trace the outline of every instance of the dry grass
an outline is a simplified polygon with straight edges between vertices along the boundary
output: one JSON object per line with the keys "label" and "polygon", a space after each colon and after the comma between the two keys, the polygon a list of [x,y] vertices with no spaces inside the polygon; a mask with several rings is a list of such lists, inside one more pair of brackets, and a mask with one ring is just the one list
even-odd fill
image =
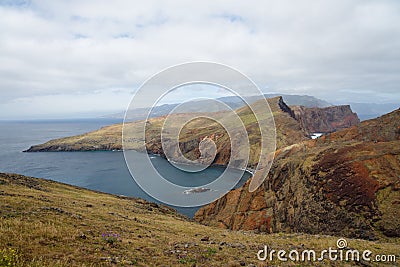
{"label": "dry grass", "polygon": [[[267,235],[248,232],[236,232],[201,225],[175,213],[172,209],[160,206],[138,199],[120,197],[79,188],[45,180],[0,173],[0,256],[9,257],[15,255],[15,260],[8,266],[221,266],[240,266],[240,264],[262,266],[278,265],[279,261],[269,262],[257,261],[256,252],[266,244],[273,249],[314,249],[318,251],[330,247],[335,247],[337,237],[296,234],[275,234]],[[374,242],[362,240],[347,239],[351,248],[370,249],[375,253],[399,255],[400,243],[398,239],[384,240]],[[323,261],[320,265],[346,266],[346,263]],[[102,237],[102,234],[111,232],[120,236],[111,240]],[[312,266],[312,263],[293,263],[292,266]],[[201,241],[205,236],[209,237],[209,241]]]}
{"label": "dry grass", "polygon": [[[219,154],[226,155],[216,159],[216,163],[226,165],[230,154],[230,140],[227,134],[220,124],[214,121],[202,118],[202,116],[211,116],[221,122],[225,127],[229,125],[233,128],[240,128],[235,119],[236,114],[223,111],[219,112],[186,114],[174,114],[169,118],[168,123],[171,127],[180,129],[183,118],[192,118],[194,114],[200,118],[191,121],[185,125],[179,135],[179,143],[194,143],[189,151],[183,151],[183,154],[190,159],[197,159],[200,155],[195,151],[198,143],[206,136],[210,137],[216,135],[220,136],[219,140],[215,140]],[[28,151],[82,151],[105,150],[122,150],[122,124],[117,124],[104,127],[96,131],[74,136],[51,140],[46,143],[32,146]],[[146,129],[146,147],[148,152],[155,153],[160,153],[162,149],[161,144],[161,131],[167,116],[160,116],[162,117],[152,118],[147,121],[137,121],[127,124],[124,128],[124,149],[130,149],[144,151],[142,137],[144,126]],[[252,108],[257,111],[260,116],[257,120],[250,108],[246,106],[236,110],[238,116],[247,130],[250,147],[250,157],[248,163],[248,167],[255,168],[259,160],[260,152],[261,137],[259,125],[260,121],[268,121],[272,123],[270,115],[264,112],[265,102],[261,101],[257,101],[252,104]],[[278,104],[279,98],[268,99],[270,105],[273,112],[276,128],[276,143],[278,148],[285,147],[292,144],[307,140],[306,134],[300,127],[299,123],[295,120],[287,113],[281,110]]]}

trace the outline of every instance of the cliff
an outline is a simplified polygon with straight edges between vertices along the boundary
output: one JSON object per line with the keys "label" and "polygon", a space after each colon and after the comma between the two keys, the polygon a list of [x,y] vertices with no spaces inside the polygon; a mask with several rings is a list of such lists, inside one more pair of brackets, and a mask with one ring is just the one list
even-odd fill
{"label": "cliff", "polygon": [[[122,149],[122,139],[121,135],[122,127],[122,123],[105,127],[99,130],[80,135],[52,140],[40,145],[34,145],[25,151],[29,152],[52,151],[82,151],[105,150],[118,150]],[[190,159],[196,159],[200,156],[199,143],[206,137],[212,139],[215,143],[217,147],[217,154],[214,163],[224,165],[228,162],[230,155],[230,146],[229,137],[223,127],[213,121],[202,119],[198,119],[192,121],[183,128],[179,138],[180,148],[185,156]],[[276,126],[276,140],[278,148],[283,147],[306,140],[307,140],[307,133],[303,131],[298,121],[295,120],[294,115],[290,108],[284,103],[281,97],[277,97],[267,100],[273,113]],[[236,110],[248,133],[251,153],[250,154],[249,167],[254,167],[258,161],[260,142],[260,134],[257,121],[250,108],[246,106]],[[146,148],[148,152],[163,155],[164,153],[161,144],[161,129],[164,123],[166,116],[149,119],[146,124]],[[130,123],[131,136],[140,136],[140,132],[144,125],[144,120]],[[139,139],[132,138],[128,143],[128,148],[133,149],[138,149],[139,145]],[[256,109],[265,104],[261,101],[258,101],[251,105]],[[216,112],[214,116],[221,117],[226,116],[227,112]],[[175,117],[184,117],[189,114],[174,114]],[[207,114],[198,113],[200,117]]]}
{"label": "cliff", "polygon": [[[357,115],[351,112],[348,106],[320,108],[290,107],[284,102],[282,97],[276,97],[267,100],[273,113],[276,129],[276,148],[281,148],[307,140],[311,132],[326,132],[335,131],[343,127],[355,125],[359,122]],[[192,160],[200,159],[201,155],[199,148],[200,142],[206,138],[211,139],[216,143],[216,155],[213,164],[227,165],[231,151],[229,135],[221,125],[211,120],[201,118],[192,121],[183,128],[179,137],[179,148],[185,157]],[[57,151],[84,151],[107,150],[122,150],[122,123],[101,128],[98,130],[80,135],[51,140],[43,144],[31,146],[26,152]],[[146,127],[146,148],[147,152],[165,156],[161,142],[161,132],[166,116],[152,118],[147,121],[137,121],[129,123],[130,138],[125,140],[126,149],[140,150],[140,139],[134,136],[141,136],[141,132],[144,126]],[[260,133],[257,121],[249,107],[245,106],[236,110],[236,112],[246,128],[249,138],[250,149],[249,168],[255,168],[259,159],[260,147]],[[174,117],[177,121],[191,114],[173,114],[170,121],[174,122]],[[226,112],[214,112],[213,115],[218,118],[225,118],[230,115]],[[263,107],[264,101],[257,101],[252,104],[252,108],[258,109]],[[170,153],[177,156],[180,151],[176,148]],[[211,113],[195,113],[200,116]]]}
{"label": "cliff", "polygon": [[202,223],[235,230],[255,230],[269,233],[285,231],[290,232],[321,233],[368,239],[375,239],[383,236],[400,237],[400,109],[376,119],[362,122],[360,125],[324,136],[318,139],[302,142],[276,151],[275,160],[266,180],[260,188],[252,193],[248,192],[249,181],[242,187],[232,191],[218,200],[200,209],[195,215],[195,219]]}
{"label": "cliff", "polygon": [[328,133],[333,132],[356,125],[360,123],[360,121],[356,113],[353,113],[349,105],[342,105],[340,106],[333,106],[322,108],[310,108],[302,106],[291,106],[294,116],[299,122],[301,126],[306,132],[310,133]]}

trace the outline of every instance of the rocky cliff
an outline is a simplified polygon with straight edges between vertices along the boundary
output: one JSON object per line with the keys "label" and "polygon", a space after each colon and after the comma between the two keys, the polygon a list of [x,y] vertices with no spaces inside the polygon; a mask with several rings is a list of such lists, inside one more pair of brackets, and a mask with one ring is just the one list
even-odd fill
{"label": "rocky cliff", "polygon": [[[210,138],[215,142],[217,149],[217,153],[214,163],[224,165],[228,163],[230,155],[230,147],[229,136],[221,125],[213,121],[202,119],[192,120],[182,130],[179,137],[179,142],[180,148],[185,156],[190,159],[195,159],[200,156],[199,143],[205,138]],[[99,130],[84,134],[75,136],[52,140],[40,145],[35,145],[29,148],[26,152],[55,151],[81,151],[104,150],[118,150],[122,149],[122,140],[121,136],[122,124],[118,124],[105,127]],[[298,121],[294,120],[294,115],[290,108],[283,102],[282,97],[276,97],[267,100],[273,113],[276,126],[276,140],[278,148],[283,147],[306,140],[308,139],[307,134],[301,127]],[[236,110],[248,133],[250,145],[250,154],[249,167],[254,167],[258,161],[260,142],[260,134],[257,121],[250,109],[246,106]],[[164,155],[163,149],[161,143],[161,130],[165,120],[166,116],[149,119],[146,123],[146,147],[148,152],[157,154]],[[143,128],[144,121],[132,122],[129,128],[131,132],[131,136],[140,136],[140,132]],[[137,149],[139,146],[139,139],[133,138],[127,141],[129,149]],[[265,104],[262,101],[258,101],[251,105],[256,109]],[[223,117],[226,116],[226,112],[216,112],[215,116]],[[187,114],[173,114],[176,118],[187,116]],[[199,117],[203,114],[199,113]]]}
{"label": "rocky cliff", "polygon": [[[310,132],[327,132],[334,131],[342,127],[354,125],[359,121],[356,114],[352,113],[348,106],[321,108],[290,107],[284,102],[282,97],[276,97],[267,100],[273,113],[276,129],[276,147],[281,148],[307,140]],[[216,146],[216,154],[213,164],[227,165],[231,155],[230,139],[226,131],[220,124],[210,120],[201,118],[192,121],[183,127],[179,137],[179,148],[185,157],[191,160],[200,160],[201,156],[199,145],[205,138],[214,142]],[[31,146],[26,152],[55,151],[84,151],[107,150],[122,150],[122,123],[105,127],[99,130],[80,135],[52,140],[43,144]],[[147,152],[165,156],[161,142],[161,130],[167,116],[163,116],[143,121],[131,122],[129,128],[131,138],[125,138],[126,149],[140,150],[141,139],[135,137],[141,136],[142,129],[146,124],[146,148]],[[249,107],[245,106],[236,110],[248,133],[250,148],[250,155],[248,167],[255,168],[259,160],[260,146],[260,133],[257,121]],[[252,108],[256,109],[264,107],[264,101],[257,101],[252,104]],[[170,116],[178,121],[191,114],[175,114]],[[230,115],[225,112],[214,112],[215,117],[225,118]],[[172,148],[170,155],[176,155],[181,154],[177,148]],[[211,113],[197,113],[200,117]]]}
{"label": "rocky cliff", "polygon": [[232,191],[220,199],[200,209],[195,216],[196,220],[205,224],[231,229],[256,230],[269,233],[282,231],[291,232],[321,233],[368,239],[373,239],[383,236],[400,236],[400,109],[374,120],[366,121],[357,126],[325,136],[319,139],[307,141],[276,150],[275,161],[265,182],[253,193],[248,192],[249,181],[242,187]]}
{"label": "rocky cliff", "polygon": [[304,130],[309,133],[329,133],[356,125],[360,123],[360,121],[356,113],[353,113],[349,105],[341,105],[339,106],[333,106],[322,108],[310,108],[302,106],[291,106],[294,116],[299,122]]}
{"label": "rocky cliff", "polygon": [[[359,120],[356,114],[352,112],[349,106],[338,106],[323,108],[308,108],[300,106],[289,106],[284,102],[282,97],[267,99],[273,113],[276,127],[276,135],[277,149],[306,140],[310,133],[317,132],[331,132],[358,124]],[[122,123],[100,128],[99,130],[80,135],[51,140],[43,144],[31,146],[26,152],[55,151],[83,151],[106,150],[122,150]],[[199,119],[189,124],[183,129],[180,138],[180,146],[185,156],[192,159],[200,156],[198,145],[205,137],[213,139],[216,143],[218,151],[218,156],[215,162],[219,164],[226,164],[230,155],[229,139],[222,126],[214,122]],[[247,106],[235,110],[243,122],[250,137],[252,159],[249,163],[258,161],[259,134],[257,121]],[[166,116],[149,119],[146,124],[146,138],[147,148],[149,152],[163,155],[161,143],[161,129],[165,120]],[[140,136],[140,132],[144,125],[144,121],[131,122],[132,136]],[[135,149],[139,148],[139,140],[134,138],[129,143],[128,148]],[[253,109],[264,104],[261,100],[254,103]],[[215,112],[216,116],[225,117],[227,112]],[[182,117],[186,114],[176,114],[171,116]]]}

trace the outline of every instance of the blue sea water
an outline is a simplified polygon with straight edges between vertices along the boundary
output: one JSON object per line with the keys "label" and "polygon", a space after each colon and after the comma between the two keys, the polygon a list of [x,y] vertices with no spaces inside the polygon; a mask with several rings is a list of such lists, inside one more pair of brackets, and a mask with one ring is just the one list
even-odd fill
{"label": "blue sea water", "polygon": [[[49,152],[23,153],[22,151],[27,149],[32,145],[42,143],[51,139],[80,134],[98,129],[104,126],[120,122],[112,119],[83,119],[79,120],[57,120],[35,121],[0,121],[0,172],[7,172],[48,179],[99,191],[120,195],[139,197],[151,201],[159,203],[140,188],[132,178],[125,163],[123,153],[118,151],[72,152]],[[214,180],[225,170],[220,167],[212,167],[198,173],[188,173],[175,168],[166,160],[160,157],[152,156],[151,160],[154,166],[165,174],[178,185],[201,186]],[[188,208],[172,207],[191,218],[199,207]],[[250,176],[245,172],[239,184],[243,184]]]}

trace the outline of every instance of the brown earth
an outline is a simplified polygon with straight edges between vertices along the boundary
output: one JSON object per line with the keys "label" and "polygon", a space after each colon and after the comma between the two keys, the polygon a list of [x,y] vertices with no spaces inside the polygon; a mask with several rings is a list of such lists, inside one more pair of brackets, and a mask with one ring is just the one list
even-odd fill
{"label": "brown earth", "polygon": [[373,239],[385,236],[400,236],[400,109],[379,118],[363,122],[359,125],[312,140],[307,141],[277,150],[272,168],[262,186],[252,193],[248,192],[249,181],[242,187],[232,191],[220,199],[200,209],[195,216],[196,220],[205,224],[236,230],[242,229],[266,232],[291,232],[322,233],[369,239]]}
{"label": "brown earth", "polygon": [[[325,131],[324,125],[330,124],[330,130],[336,130],[333,125],[339,125],[342,120],[349,112],[355,116],[352,120],[352,125],[358,121],[357,116],[346,108],[310,108],[320,115],[319,119],[309,118],[309,111],[296,116],[292,108],[286,105],[281,97],[267,99],[274,118],[276,129],[276,147],[281,148],[307,140],[311,128],[318,132]],[[199,143],[206,138],[213,140],[216,145],[216,156],[213,164],[225,165],[229,162],[231,150],[229,136],[221,125],[212,121],[203,119],[198,119],[192,121],[185,126],[179,136],[179,147],[185,157],[192,160],[200,158]],[[82,151],[105,150],[122,150],[122,123],[101,128],[98,130],[80,135],[51,140],[43,144],[31,146],[26,152],[54,151]],[[165,156],[161,143],[161,132],[166,116],[144,120],[129,123],[130,138],[125,138],[126,149],[140,150],[140,138],[142,129],[146,126],[146,148],[147,152]],[[250,146],[250,155],[248,167],[255,168],[259,160],[260,148],[260,134],[258,122],[248,106],[236,110],[248,133]],[[264,104],[261,100],[251,105],[255,109],[262,108]],[[212,113],[221,118],[228,116],[226,112]],[[336,111],[332,119],[329,114],[333,109],[338,110],[343,110],[343,113]],[[177,114],[173,115],[177,120],[189,114]],[[320,128],[307,125],[319,121]],[[265,117],[257,119],[267,119],[268,114],[261,114]],[[207,114],[198,112],[199,117]],[[301,110],[310,110],[305,107]]]}
{"label": "brown earth", "polygon": [[[305,250],[313,249],[319,252],[330,247],[335,247],[338,237],[322,235],[292,234],[274,234],[268,235],[258,234],[248,231],[234,231],[202,225],[176,213],[173,209],[140,199],[111,195],[51,181],[13,174],[0,173],[0,266],[14,267],[71,266],[225,266],[281,266],[282,262],[275,257],[272,261],[258,261],[256,253],[266,245],[269,249],[280,250],[298,249],[299,253]],[[396,255],[400,250],[400,243],[395,238],[385,240],[371,241],[347,239],[348,245],[361,251],[367,249],[372,250],[374,254],[385,254]],[[327,259],[322,262],[301,261],[301,266],[347,266],[349,262],[331,261]]]}
{"label": "brown earth", "polygon": [[349,105],[343,105],[339,106],[333,106],[322,108],[311,108],[300,106],[291,106],[292,111],[293,110],[295,118],[300,122],[300,124],[305,131],[309,133],[329,133],[353,126],[358,125],[360,121],[356,113],[353,113]]}
{"label": "brown earth", "polygon": [[[99,130],[75,136],[51,140],[43,144],[31,146],[26,152],[56,151],[82,151],[105,150],[122,150],[122,124],[110,125]],[[223,127],[215,122],[202,119],[198,119],[190,122],[183,128],[179,138],[181,151],[188,159],[197,159],[200,155],[199,148],[199,143],[205,138],[209,138],[213,140],[217,147],[217,153],[214,162],[216,164],[226,165],[230,157],[230,146],[229,137]],[[294,119],[293,114],[289,107],[284,103],[281,97],[276,97],[268,100],[276,125],[276,144],[278,148],[283,147],[303,141],[308,139],[306,132],[302,130],[299,123]],[[139,136],[145,124],[146,126],[146,148],[149,153],[164,155],[161,143],[161,130],[166,116],[149,119],[147,122],[143,121],[131,122],[129,127],[130,135],[135,138],[125,139],[128,149],[138,150],[141,139],[134,137]],[[260,133],[256,118],[248,106],[236,110],[249,135],[250,151],[249,167],[254,167],[258,160],[260,151]],[[261,108],[264,102],[258,101],[251,106],[255,109]],[[187,116],[187,114],[174,114],[177,119]],[[228,113],[219,112],[215,116],[224,117]],[[266,119],[268,115],[262,114],[264,117],[258,119]],[[199,116],[206,114],[198,113]]]}

